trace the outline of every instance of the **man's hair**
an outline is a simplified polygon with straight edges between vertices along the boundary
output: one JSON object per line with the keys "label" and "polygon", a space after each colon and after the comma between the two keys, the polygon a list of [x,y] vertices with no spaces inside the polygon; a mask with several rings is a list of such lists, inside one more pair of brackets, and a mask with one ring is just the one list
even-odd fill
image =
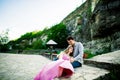
{"label": "man's hair", "polygon": [[74,40],[74,38],[70,36],[69,37],[68,35],[67,40]]}

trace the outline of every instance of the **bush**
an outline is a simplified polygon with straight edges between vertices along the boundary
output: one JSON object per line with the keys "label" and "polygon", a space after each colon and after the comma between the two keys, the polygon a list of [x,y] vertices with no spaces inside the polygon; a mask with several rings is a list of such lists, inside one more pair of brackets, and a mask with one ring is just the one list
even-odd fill
{"label": "bush", "polygon": [[91,58],[95,56],[96,55],[92,53],[91,50],[86,49],[84,50],[84,54],[83,58]]}

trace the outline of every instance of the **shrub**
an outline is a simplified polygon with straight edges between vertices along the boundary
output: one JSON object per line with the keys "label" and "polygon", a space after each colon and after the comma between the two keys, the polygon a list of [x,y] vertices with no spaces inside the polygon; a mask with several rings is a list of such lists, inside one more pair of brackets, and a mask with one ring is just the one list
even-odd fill
{"label": "shrub", "polygon": [[91,58],[96,55],[92,53],[91,50],[86,49],[84,50],[84,54],[83,58]]}

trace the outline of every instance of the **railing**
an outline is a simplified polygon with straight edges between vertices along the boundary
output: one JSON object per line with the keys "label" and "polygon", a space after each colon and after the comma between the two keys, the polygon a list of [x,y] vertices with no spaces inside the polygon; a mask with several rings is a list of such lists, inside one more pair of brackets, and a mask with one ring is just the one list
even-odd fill
{"label": "railing", "polygon": [[39,49],[35,50],[16,50],[10,51],[10,53],[23,54],[30,54],[41,55],[46,57],[52,60],[57,56],[57,53],[58,55],[60,51],[65,50],[63,49],[56,49],[52,50],[44,49]]}

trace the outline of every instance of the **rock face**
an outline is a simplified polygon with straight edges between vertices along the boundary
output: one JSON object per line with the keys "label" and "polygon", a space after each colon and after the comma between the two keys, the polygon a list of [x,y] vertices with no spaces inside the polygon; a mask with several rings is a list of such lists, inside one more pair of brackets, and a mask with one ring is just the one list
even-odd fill
{"label": "rock face", "polygon": [[93,11],[90,24],[91,24],[91,28],[92,32],[91,37],[92,35],[92,40],[95,40],[96,41],[94,45],[93,43],[94,46],[98,40],[99,42],[98,44],[102,43],[103,45],[100,46],[104,48],[102,49],[105,49],[109,51],[113,51],[117,49],[120,49],[120,27],[119,29],[120,23],[120,1],[116,0],[105,0],[107,1],[101,0],[97,5],[94,11]]}
{"label": "rock face", "polygon": [[93,53],[104,53],[112,51],[119,50],[120,48],[120,1],[118,0],[87,0],[86,2],[79,7],[69,15],[62,21],[65,25],[66,24],[69,35],[72,35],[77,41],[81,41],[87,49],[91,49]]}

